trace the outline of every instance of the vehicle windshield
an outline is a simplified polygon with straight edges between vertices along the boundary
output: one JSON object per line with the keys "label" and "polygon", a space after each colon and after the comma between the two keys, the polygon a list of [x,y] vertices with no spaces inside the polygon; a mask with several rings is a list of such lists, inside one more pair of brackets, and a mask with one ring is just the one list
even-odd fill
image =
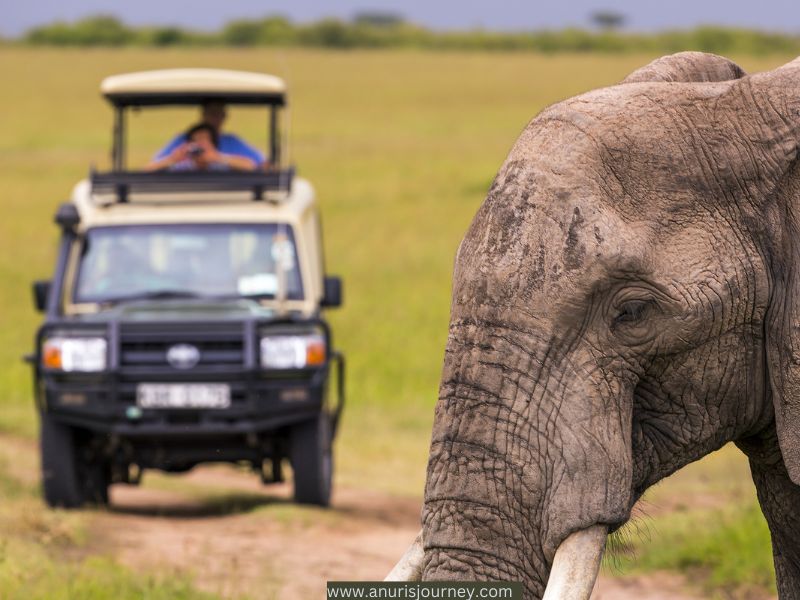
{"label": "vehicle windshield", "polygon": [[153,225],[99,227],[87,231],[82,245],[74,296],[75,303],[98,303],[153,298],[234,297],[276,298],[281,290],[286,299],[302,299],[303,291],[293,233],[291,226],[276,224],[167,224]]}

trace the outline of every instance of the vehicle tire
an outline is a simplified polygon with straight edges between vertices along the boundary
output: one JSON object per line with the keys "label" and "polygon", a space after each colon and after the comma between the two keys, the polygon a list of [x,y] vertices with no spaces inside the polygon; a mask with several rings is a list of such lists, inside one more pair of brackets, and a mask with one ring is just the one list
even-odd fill
{"label": "vehicle tire", "polygon": [[103,463],[88,463],[81,455],[81,446],[75,431],[72,427],[59,423],[47,414],[42,414],[40,439],[44,498],[50,507],[78,508],[88,503],[104,506],[108,504],[108,490],[110,483],[110,467]]}
{"label": "vehicle tire", "polygon": [[296,503],[328,506],[330,502],[333,472],[331,421],[329,415],[322,413],[310,421],[294,426],[291,431],[290,442],[290,460],[293,472],[294,486],[294,499]]}
{"label": "vehicle tire", "polygon": [[84,500],[84,496],[79,476],[78,457],[77,446],[73,429],[56,421],[49,415],[45,413],[41,415],[40,435],[42,476],[44,497],[47,504],[52,507],[75,508],[82,506]]}

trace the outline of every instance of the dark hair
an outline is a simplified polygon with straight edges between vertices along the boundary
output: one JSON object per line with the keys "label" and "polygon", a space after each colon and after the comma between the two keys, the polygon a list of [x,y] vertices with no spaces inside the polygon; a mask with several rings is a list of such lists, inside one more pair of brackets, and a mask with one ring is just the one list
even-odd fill
{"label": "dark hair", "polygon": [[186,141],[189,141],[194,134],[200,131],[207,131],[210,135],[212,143],[215,148],[219,148],[219,137],[217,131],[210,125],[206,123],[199,123],[189,128],[184,134]]}

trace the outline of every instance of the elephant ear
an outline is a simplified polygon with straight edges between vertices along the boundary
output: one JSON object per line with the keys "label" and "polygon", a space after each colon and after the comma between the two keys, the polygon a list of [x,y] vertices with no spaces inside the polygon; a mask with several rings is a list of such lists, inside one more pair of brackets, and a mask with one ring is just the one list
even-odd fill
{"label": "elephant ear", "polygon": [[746,74],[743,69],[729,59],[713,54],[700,52],[688,51],[659,58],[633,72],[622,81],[622,84],[648,82],[716,82],[727,81],[742,78]]}
{"label": "elephant ear", "polygon": [[782,239],[774,250],[772,265],[772,301],[767,314],[766,339],[768,373],[774,408],[776,428],[783,460],[792,481],[800,486],[800,224],[795,210],[800,209],[800,162],[796,161],[777,191],[776,198],[784,206]]}
{"label": "elephant ear", "polygon": [[792,481],[800,486],[800,160],[797,155],[800,144],[800,58],[774,71],[752,76],[748,86],[763,128],[774,135],[768,160],[779,175],[775,177],[775,186],[765,197],[764,216],[772,235],[769,259],[771,270],[771,303],[767,311],[765,332],[769,385],[773,400],[777,435],[784,463]]}

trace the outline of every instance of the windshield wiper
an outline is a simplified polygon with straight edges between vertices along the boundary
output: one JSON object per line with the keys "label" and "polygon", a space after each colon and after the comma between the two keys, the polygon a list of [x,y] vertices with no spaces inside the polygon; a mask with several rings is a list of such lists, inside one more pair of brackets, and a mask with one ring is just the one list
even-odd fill
{"label": "windshield wiper", "polygon": [[112,303],[118,303],[131,302],[143,300],[157,300],[180,299],[207,299],[211,297],[190,291],[175,289],[176,290],[164,289],[154,291],[138,293],[125,296],[114,297],[106,299],[105,302]]}

